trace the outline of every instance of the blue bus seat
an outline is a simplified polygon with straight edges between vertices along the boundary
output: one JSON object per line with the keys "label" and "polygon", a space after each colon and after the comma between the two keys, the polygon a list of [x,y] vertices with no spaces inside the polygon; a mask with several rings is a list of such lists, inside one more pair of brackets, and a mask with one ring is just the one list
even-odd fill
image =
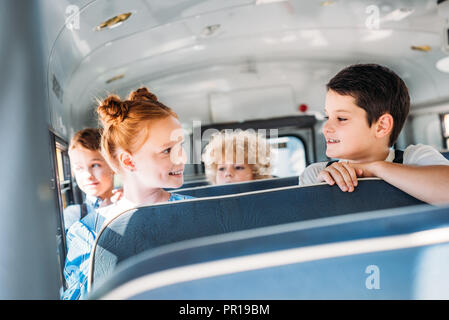
{"label": "blue bus seat", "polygon": [[104,225],[97,237],[92,253],[89,284],[98,283],[114,270],[119,263],[141,252],[166,244],[207,236],[293,222],[342,215],[351,213],[414,205],[424,203],[379,179],[362,179],[354,192],[345,194],[339,188],[323,184],[306,187],[294,186],[219,197],[202,198],[155,205],[129,210],[117,216]]}
{"label": "blue bus seat", "polygon": [[219,196],[231,194],[243,193],[248,192],[269,189],[285,187],[298,185],[299,180],[299,176],[292,176],[289,177],[266,179],[235,183],[217,185],[201,186],[176,190],[173,190],[173,192],[178,192],[185,195],[189,195],[197,198]]}
{"label": "blue bus seat", "polygon": [[90,298],[125,299],[210,299],[232,300],[291,299],[449,299],[449,207],[436,208],[428,205],[368,212],[255,229],[250,232],[237,232],[181,242],[147,251],[123,263],[111,277],[94,291]]}
{"label": "blue bus seat", "polygon": [[444,151],[446,152],[441,152],[444,157],[449,160],[449,151]]}

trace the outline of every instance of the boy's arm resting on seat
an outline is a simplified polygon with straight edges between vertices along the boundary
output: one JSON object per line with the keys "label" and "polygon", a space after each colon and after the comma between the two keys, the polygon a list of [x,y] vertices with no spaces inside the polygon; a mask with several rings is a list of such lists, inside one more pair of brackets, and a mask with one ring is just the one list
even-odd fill
{"label": "boy's arm resting on seat", "polygon": [[361,176],[373,176],[378,177],[416,198],[425,202],[432,204],[445,204],[449,203],[449,165],[435,165],[423,166],[400,164],[392,163],[384,161],[374,161],[376,162],[361,164],[353,164],[358,168],[364,171]]}
{"label": "boy's arm resting on seat", "polygon": [[362,172],[359,168],[352,166],[352,164],[345,162],[336,162],[320,171],[317,177],[318,181],[329,183],[327,184],[332,185],[337,184],[342,191],[347,191],[352,192],[358,183],[357,177],[362,177]]}
{"label": "boy's arm resting on seat", "polygon": [[342,191],[353,191],[357,183],[355,177],[378,177],[418,199],[433,204],[440,204],[449,203],[449,161],[442,156],[437,150],[430,146],[424,145],[412,145],[407,148],[404,153],[404,164],[400,164],[383,161],[377,161],[365,163],[334,163],[320,172],[317,179],[332,185],[336,183]]}

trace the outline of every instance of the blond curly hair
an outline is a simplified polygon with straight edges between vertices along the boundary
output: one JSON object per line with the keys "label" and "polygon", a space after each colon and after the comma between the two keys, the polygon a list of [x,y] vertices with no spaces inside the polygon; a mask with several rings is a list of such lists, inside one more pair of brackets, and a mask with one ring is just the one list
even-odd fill
{"label": "blond curly hair", "polygon": [[272,164],[272,159],[273,153],[269,144],[265,138],[261,135],[256,134],[253,130],[249,130],[243,131],[239,129],[235,131],[223,130],[212,135],[209,144],[206,146],[202,155],[202,160],[205,165],[207,179],[213,184],[215,184],[218,165],[224,163],[228,164],[235,163],[244,163],[249,165],[253,171],[253,180],[271,178]]}

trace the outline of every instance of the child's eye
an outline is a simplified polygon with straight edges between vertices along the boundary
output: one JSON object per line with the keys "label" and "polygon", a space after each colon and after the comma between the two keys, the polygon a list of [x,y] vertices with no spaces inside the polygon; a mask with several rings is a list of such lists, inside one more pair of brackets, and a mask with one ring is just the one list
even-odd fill
{"label": "child's eye", "polygon": [[169,154],[171,152],[171,148],[168,148],[166,149],[161,153],[165,154]]}
{"label": "child's eye", "polygon": [[93,168],[97,168],[101,167],[101,165],[97,163],[93,164],[92,165]]}
{"label": "child's eye", "polygon": [[235,169],[238,170],[243,170],[246,168],[243,166],[235,166]]}
{"label": "child's eye", "polygon": [[225,167],[220,167],[219,166],[218,171],[225,171]]}
{"label": "child's eye", "polygon": [[337,117],[338,121],[345,121],[348,119],[339,117],[338,118]]}
{"label": "child's eye", "polygon": [[324,119],[329,120],[329,116],[324,116]]}

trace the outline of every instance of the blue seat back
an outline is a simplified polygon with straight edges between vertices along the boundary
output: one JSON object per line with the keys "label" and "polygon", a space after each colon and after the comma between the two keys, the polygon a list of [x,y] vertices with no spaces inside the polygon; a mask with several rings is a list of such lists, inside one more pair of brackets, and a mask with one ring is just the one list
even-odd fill
{"label": "blue seat back", "polygon": [[445,158],[449,160],[449,151],[445,151],[447,152],[442,152],[442,154]]}
{"label": "blue seat back", "polygon": [[191,188],[183,189],[173,192],[178,192],[185,195],[189,195],[197,198],[206,197],[220,196],[224,195],[242,193],[261,190],[285,187],[298,185],[298,176],[293,176],[289,177],[258,180],[253,181],[219,185],[202,186]]}
{"label": "blue seat back", "polygon": [[[98,297],[113,293],[109,298],[142,299],[219,299],[227,300],[257,299],[449,299],[449,293],[449,207],[437,208],[426,205],[336,217],[252,230],[251,234],[233,233],[188,241],[148,251],[124,263],[115,275],[93,294]],[[126,293],[120,289],[122,285],[137,279],[140,288],[127,287]],[[164,281],[162,276],[160,271],[164,271]]]}
{"label": "blue seat back", "polygon": [[163,245],[195,238],[286,223],[342,215],[350,213],[421,204],[422,202],[383,181],[377,179],[373,180],[361,180],[353,193],[345,193],[336,187],[331,187],[325,184],[306,187],[290,187],[219,197],[198,199],[150,206],[127,211],[109,222],[98,235],[97,242],[92,255],[90,281],[101,282],[104,277],[112,272],[117,264],[141,252]]}

